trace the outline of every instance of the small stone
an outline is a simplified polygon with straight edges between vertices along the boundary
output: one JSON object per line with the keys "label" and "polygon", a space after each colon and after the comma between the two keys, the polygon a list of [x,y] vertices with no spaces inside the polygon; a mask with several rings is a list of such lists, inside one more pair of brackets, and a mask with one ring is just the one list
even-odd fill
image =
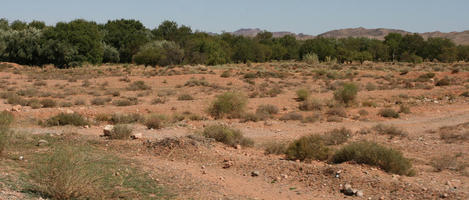
{"label": "small stone", "polygon": [[74,111],[70,109],[66,109],[65,112],[65,113],[69,114],[73,114],[74,112]]}
{"label": "small stone", "polygon": [[447,198],[450,196],[446,193],[444,193],[440,195],[440,198]]}
{"label": "small stone", "polygon": [[130,136],[132,140],[133,139],[141,139],[143,137],[142,133],[136,133]]}
{"label": "small stone", "polygon": [[87,129],[91,127],[89,125],[85,125],[83,128]]}
{"label": "small stone", "polygon": [[347,183],[347,184],[344,185],[342,191],[345,195],[349,195],[350,196],[355,195],[355,192],[351,185]]}
{"label": "small stone", "polygon": [[256,177],[260,175],[260,172],[258,171],[252,171],[251,174],[252,177]]}
{"label": "small stone", "polygon": [[106,125],[103,129],[103,135],[106,136],[110,136],[112,131],[114,127],[113,125]]}
{"label": "small stone", "polygon": [[24,160],[24,157],[23,156],[19,156],[18,160],[19,159],[20,160]]}
{"label": "small stone", "polygon": [[283,174],[280,176],[284,179],[287,179],[289,177],[287,176],[289,175]]}
{"label": "small stone", "polygon": [[235,149],[241,150],[239,149],[241,149],[241,145],[239,144],[238,143],[235,147]]}
{"label": "small stone", "polygon": [[11,109],[11,111],[16,112],[18,112],[22,110],[22,106],[20,105],[14,105]]}
{"label": "small stone", "polygon": [[363,195],[363,191],[359,190],[356,190],[358,191],[354,194],[359,197],[363,197],[364,193]]}

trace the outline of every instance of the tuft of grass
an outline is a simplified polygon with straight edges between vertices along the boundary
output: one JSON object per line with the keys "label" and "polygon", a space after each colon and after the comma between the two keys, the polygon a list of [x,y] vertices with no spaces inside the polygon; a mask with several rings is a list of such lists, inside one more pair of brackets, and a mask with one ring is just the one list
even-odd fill
{"label": "tuft of grass", "polygon": [[127,88],[127,89],[131,91],[144,90],[150,90],[151,88],[151,86],[145,85],[147,84],[143,81],[135,81],[131,83]]}
{"label": "tuft of grass", "polygon": [[166,120],[166,116],[162,115],[160,115],[152,114],[146,118],[144,123],[145,125],[148,129],[158,129],[162,128],[164,123]]}
{"label": "tuft of grass", "polygon": [[251,139],[244,137],[241,131],[237,129],[234,129],[224,125],[211,125],[209,126],[208,126],[203,130],[202,135],[203,135],[208,138],[212,138],[219,142],[232,146],[240,145],[245,146],[253,146],[254,143]]}
{"label": "tuft of grass", "polygon": [[130,126],[123,124],[119,124],[115,125],[111,132],[109,136],[109,139],[129,139],[131,135],[133,130]]}
{"label": "tuft of grass", "polygon": [[322,106],[321,102],[319,100],[312,98],[308,98],[302,102],[299,106],[299,109],[303,111],[320,110],[321,110]]}
{"label": "tuft of grass", "polygon": [[278,107],[274,105],[266,104],[262,105],[260,105],[256,110],[256,114],[260,115],[261,116],[270,117],[275,114],[277,114],[279,111]]}
{"label": "tuft of grass", "polygon": [[399,113],[410,114],[411,112],[410,107],[405,105],[400,105],[399,112]]}
{"label": "tuft of grass", "polygon": [[304,101],[308,99],[310,95],[311,95],[309,90],[305,88],[301,88],[303,89],[300,89],[296,91],[297,99],[299,101]]}
{"label": "tuft of grass", "polygon": [[77,113],[67,114],[69,113],[59,113],[59,114],[48,119],[43,123],[47,126],[63,126],[67,125],[80,126],[88,125],[89,123],[83,116]]}
{"label": "tuft of grass", "polygon": [[181,101],[194,100],[194,98],[189,94],[182,94],[180,95],[179,95],[177,99]]}
{"label": "tuft of grass", "polygon": [[9,144],[9,140],[11,136],[11,133],[9,129],[10,124],[14,121],[14,116],[10,113],[6,111],[2,111],[1,113],[0,111],[0,155],[2,154],[7,144]]}
{"label": "tuft of grass", "polygon": [[6,127],[10,126],[10,124],[14,121],[14,117],[13,114],[7,111],[4,111],[0,112],[0,127]]}
{"label": "tuft of grass", "polygon": [[143,116],[137,113],[127,114],[120,114],[114,113],[116,114],[112,114],[109,120],[110,123],[115,124],[129,124],[143,121]]}
{"label": "tuft of grass", "polygon": [[270,154],[281,155],[286,153],[287,145],[285,143],[281,142],[277,142],[273,141],[274,142],[271,142],[264,144],[265,153],[266,155]]}
{"label": "tuft of grass", "polygon": [[304,136],[296,140],[289,144],[286,150],[286,155],[287,159],[294,160],[326,160],[330,157],[331,153],[331,149],[327,147],[322,137],[319,135],[312,134],[314,135]]}
{"label": "tuft of grass", "polygon": [[322,137],[326,145],[339,145],[344,143],[348,141],[348,140],[352,135],[352,131],[344,127],[343,127],[339,129],[337,128],[325,133]]}
{"label": "tuft of grass", "polygon": [[247,99],[243,94],[235,92],[227,92],[225,93],[217,96],[208,109],[208,113],[213,117],[218,119],[223,118],[226,116],[234,118],[239,117],[243,114],[247,103]]}
{"label": "tuft of grass", "polygon": [[397,150],[383,146],[373,142],[365,141],[360,141],[349,144],[345,146],[340,149],[333,155],[332,160],[335,163],[340,163],[349,161],[353,161],[359,164],[366,164],[379,167],[385,171],[391,173],[402,175],[406,175],[411,176],[415,173],[412,169],[412,165],[409,159],[405,158],[401,152]]}
{"label": "tuft of grass", "polygon": [[398,118],[400,117],[399,113],[394,110],[395,109],[388,108],[384,108],[382,109],[377,113],[381,116],[387,118]]}
{"label": "tuft of grass", "polygon": [[372,128],[377,134],[394,136],[398,136],[403,137],[407,136],[407,133],[403,130],[393,125],[377,124]]}
{"label": "tuft of grass", "polygon": [[293,120],[303,120],[303,116],[300,114],[296,112],[290,112],[285,114],[280,117],[280,120],[284,121]]}
{"label": "tuft of grass", "polygon": [[437,173],[438,172],[445,170],[451,170],[456,171],[463,172],[467,166],[467,164],[458,160],[458,155],[452,156],[454,155],[442,155],[444,156],[436,157],[432,158],[430,163]]}
{"label": "tuft of grass", "polygon": [[41,104],[43,108],[52,108],[57,106],[57,102],[55,100],[51,99],[43,99],[40,101],[40,105]]}
{"label": "tuft of grass", "polygon": [[104,105],[106,103],[111,101],[113,99],[109,98],[104,98],[98,97],[91,100],[91,102],[92,105]]}
{"label": "tuft of grass", "polygon": [[346,104],[344,105],[349,105],[354,101],[355,101],[358,91],[358,87],[356,84],[352,83],[344,83],[342,87],[343,88],[337,89],[334,93],[334,99],[339,102]]}

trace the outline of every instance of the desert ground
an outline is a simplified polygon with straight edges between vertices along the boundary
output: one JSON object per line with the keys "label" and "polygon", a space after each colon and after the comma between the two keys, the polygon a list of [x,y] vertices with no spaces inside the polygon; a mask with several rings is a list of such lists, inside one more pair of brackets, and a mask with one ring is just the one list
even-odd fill
{"label": "desert ground", "polygon": [[[9,128],[11,134],[0,157],[0,199],[53,199],[44,187],[54,185],[41,180],[54,180],[48,171],[37,174],[38,169],[52,162],[42,157],[57,153],[57,146],[90,149],[89,157],[108,155],[118,162],[117,169],[104,164],[99,168],[112,173],[112,185],[101,198],[108,199],[469,199],[469,127],[469,63],[444,64],[440,63],[397,63],[309,64],[301,62],[272,62],[207,66],[148,67],[131,65],[106,65],[64,69],[23,66],[12,63],[0,63],[0,110],[15,116]],[[333,162],[333,154],[346,145],[360,141],[370,141],[401,152],[412,164],[412,173],[401,174],[390,172],[382,167],[357,161]],[[285,154],[285,149],[294,141],[312,133],[336,142],[326,144],[330,152],[325,159],[293,159]],[[247,103],[245,109],[230,116],[218,117],[210,113],[210,107],[218,96],[228,92],[245,96]],[[214,124],[239,130],[251,143],[247,145],[222,143],[204,135],[203,131]],[[333,94],[350,81],[358,86],[358,95],[344,106]],[[124,123],[129,135],[118,139],[102,136],[112,124],[115,128]],[[86,124],[67,124],[53,117],[60,114],[82,116]],[[275,111],[260,116],[258,108],[267,105]],[[327,136],[343,128],[346,135]],[[301,100],[297,90],[304,90],[307,98]],[[158,119],[154,124],[149,122],[151,116]],[[354,188],[352,193],[346,191],[345,186]],[[37,177],[49,173],[48,177]],[[95,192],[92,187],[87,192]],[[75,156],[73,149],[70,155]]]}

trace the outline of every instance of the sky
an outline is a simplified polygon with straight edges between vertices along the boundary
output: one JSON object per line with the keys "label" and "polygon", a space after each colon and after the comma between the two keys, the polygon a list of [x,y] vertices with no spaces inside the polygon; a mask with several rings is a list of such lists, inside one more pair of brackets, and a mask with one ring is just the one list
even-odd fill
{"label": "sky", "polygon": [[231,32],[243,28],[258,28],[270,31],[287,31],[315,35],[334,29],[363,27],[368,28],[391,28],[400,29],[412,32],[423,32],[440,31],[445,32],[469,30],[469,0],[321,0],[181,0],[26,0],[0,0],[0,18],[5,18],[10,21],[17,20],[27,21],[40,20],[51,26],[60,21],[69,21],[79,18],[104,23],[110,20],[123,18],[140,20],[148,28],[156,28],[163,20],[171,20],[181,24],[189,26],[194,30],[218,33],[225,31]]}

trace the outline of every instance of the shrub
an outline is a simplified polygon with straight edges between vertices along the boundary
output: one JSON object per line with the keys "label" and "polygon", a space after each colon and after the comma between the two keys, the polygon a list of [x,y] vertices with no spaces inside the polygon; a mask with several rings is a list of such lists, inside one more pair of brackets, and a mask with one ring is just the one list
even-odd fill
{"label": "shrub", "polygon": [[371,101],[363,101],[362,104],[362,106],[367,107],[377,107],[377,104],[375,102]]}
{"label": "shrub", "polygon": [[304,117],[300,114],[296,112],[291,112],[287,113],[281,116],[280,119],[280,120],[284,121],[291,120],[302,120],[303,118]]}
{"label": "shrub", "polygon": [[453,130],[446,129],[442,129],[440,133],[440,139],[444,140],[447,143],[461,142],[468,141],[469,139],[469,131],[458,133],[453,129]]}
{"label": "shrub", "polygon": [[84,99],[76,99],[74,102],[75,105],[86,105],[86,100]]}
{"label": "shrub", "polygon": [[304,101],[308,99],[310,95],[310,93],[308,89],[303,88],[301,89],[300,89],[296,91],[297,99],[299,101]]}
{"label": "shrub", "polygon": [[146,66],[155,66],[159,65],[161,66],[172,65],[181,63],[184,55],[184,52],[175,42],[162,40],[163,41],[153,41],[146,44],[142,46],[138,52],[133,56],[133,60],[136,64],[140,65],[142,64]]}
{"label": "shrub", "polygon": [[436,86],[447,86],[451,84],[451,80],[447,77],[444,77],[444,78],[437,81],[435,85]]}
{"label": "shrub", "polygon": [[194,98],[189,94],[182,94],[178,96],[178,100],[183,101],[190,100],[194,100]]}
{"label": "shrub", "polygon": [[272,154],[281,155],[286,153],[286,151],[287,147],[285,143],[279,142],[270,142],[265,144],[265,154]]}
{"label": "shrub", "polygon": [[355,100],[358,92],[358,86],[353,83],[344,83],[343,87],[339,89],[334,92],[334,99],[337,100],[337,101],[345,104],[348,105]]}
{"label": "shrub", "polygon": [[238,117],[243,113],[247,103],[247,98],[242,94],[235,92],[227,92],[225,93],[217,96],[215,100],[213,101],[208,110],[209,114],[214,117],[217,118],[222,118],[226,116],[233,117]]}
{"label": "shrub", "polygon": [[252,121],[253,122],[257,122],[261,120],[264,120],[266,117],[266,115],[264,115],[256,113],[244,113],[241,118],[243,119],[239,122],[245,123],[244,122]]}
{"label": "shrub", "polygon": [[223,71],[221,75],[220,76],[220,77],[225,78],[227,78],[231,76],[231,73],[228,69],[227,71]]}
{"label": "shrub", "polygon": [[127,88],[127,89],[131,91],[144,90],[150,90],[151,88],[151,86],[145,85],[147,84],[143,81],[135,81],[131,83]]}
{"label": "shrub", "polygon": [[232,146],[240,145],[245,146],[253,146],[254,142],[251,139],[244,137],[241,131],[237,129],[234,129],[224,125],[210,125],[205,128],[202,133],[204,136],[208,138],[212,138],[219,142]]}
{"label": "shrub", "polygon": [[331,150],[326,146],[322,137],[318,135],[311,135],[307,136],[304,136],[296,140],[289,144],[286,151],[286,155],[287,159],[294,160],[326,160],[330,157]]}
{"label": "shrub", "polygon": [[89,124],[87,120],[81,115],[77,113],[67,114],[69,113],[59,113],[59,114],[50,118],[45,121],[45,125],[50,126],[63,126],[67,125],[80,126],[88,125]]}
{"label": "shrub", "polygon": [[378,124],[373,127],[374,132],[375,130],[376,132],[376,133],[384,135],[397,136],[398,136],[402,137],[407,135],[407,133],[401,129],[397,127],[392,125]]}
{"label": "shrub", "polygon": [[126,99],[120,99],[113,102],[114,105],[119,106],[126,106],[137,105],[138,103],[138,99],[136,98],[130,98]]}
{"label": "shrub", "polygon": [[325,113],[332,116],[344,117],[347,117],[347,114],[345,108],[339,106],[335,107],[329,108],[329,110]]}
{"label": "shrub", "polygon": [[368,82],[365,87],[367,89],[365,90],[372,91],[377,89],[377,86],[371,82]]}
{"label": "shrub", "polygon": [[349,161],[353,161],[359,164],[366,164],[379,167],[384,170],[384,171],[401,175],[413,175],[412,165],[410,161],[402,155],[400,151],[395,150],[391,148],[388,148],[373,142],[363,141],[348,144],[340,149],[333,155],[332,160],[335,163],[340,163]]}
{"label": "shrub", "polygon": [[408,114],[411,113],[410,108],[409,106],[404,105],[400,105],[399,112],[400,113]]}
{"label": "shrub", "polygon": [[381,109],[378,114],[383,117],[390,118],[399,118],[399,113],[394,110],[395,109],[387,108],[383,108],[385,109]]}
{"label": "shrub", "polygon": [[8,127],[6,126],[0,126],[0,156],[1,156],[5,148],[9,143],[9,140],[11,136],[11,133]]}
{"label": "shrub", "polygon": [[302,102],[299,106],[299,109],[303,111],[320,110],[322,106],[320,101],[316,99],[312,98],[307,98],[306,100]]}
{"label": "shrub", "polygon": [[13,114],[9,113],[11,112],[6,111],[2,111],[1,113],[0,111],[0,127],[7,127],[13,122],[14,118]]}
{"label": "shrub", "polygon": [[110,117],[109,122],[111,122],[113,124],[129,124],[143,121],[143,117],[139,114],[138,113],[126,114],[119,114],[115,113]]}
{"label": "shrub", "polygon": [[262,105],[260,105],[256,110],[256,114],[267,117],[269,117],[274,114],[277,114],[279,111],[278,107],[274,105],[266,104]]}
{"label": "shrub", "polygon": [[163,127],[163,124],[166,119],[166,116],[162,115],[160,115],[152,114],[146,118],[144,123],[147,128],[150,129],[159,129]]}
{"label": "shrub", "polygon": [[43,99],[40,101],[40,105],[41,103],[42,107],[47,108],[51,108],[56,107],[57,103],[55,100],[51,99]]}
{"label": "shrub", "polygon": [[431,164],[433,168],[434,166],[435,171],[439,172],[447,169],[450,170],[458,171],[462,171],[466,168],[466,164],[462,162],[458,161],[458,156],[446,155],[442,155],[444,156],[436,157],[435,157],[431,159]]}
{"label": "shrub", "polygon": [[110,134],[108,137],[110,138],[108,139],[129,139],[132,133],[132,128],[127,125],[123,124],[118,124],[116,125],[115,125]]}
{"label": "shrub", "polygon": [[97,163],[91,159],[89,157],[83,150],[79,150],[63,145],[62,145],[53,149],[52,153],[44,157],[33,169],[32,178],[36,184],[36,190],[54,199],[77,199],[100,198],[99,182],[102,177],[98,176],[94,167]]}
{"label": "shrub", "polygon": [[109,98],[102,98],[98,97],[91,100],[91,102],[92,105],[104,105],[106,103],[111,101],[113,99]]}
{"label": "shrub", "polygon": [[158,98],[154,98],[151,102],[152,105],[158,104],[162,104],[166,103],[167,99],[168,98],[162,97],[156,97]]}
{"label": "shrub", "polygon": [[317,64],[319,63],[319,59],[317,54],[313,53],[308,53],[303,56],[303,61],[309,64]]}
{"label": "shrub", "polygon": [[352,133],[352,131],[343,127],[339,129],[337,128],[325,133],[323,136],[322,136],[326,145],[337,145],[345,143],[351,137]]}
{"label": "shrub", "polygon": [[8,95],[7,98],[7,103],[9,104],[16,105],[27,106],[28,103],[27,99],[26,99],[15,94],[11,94],[13,95]]}

